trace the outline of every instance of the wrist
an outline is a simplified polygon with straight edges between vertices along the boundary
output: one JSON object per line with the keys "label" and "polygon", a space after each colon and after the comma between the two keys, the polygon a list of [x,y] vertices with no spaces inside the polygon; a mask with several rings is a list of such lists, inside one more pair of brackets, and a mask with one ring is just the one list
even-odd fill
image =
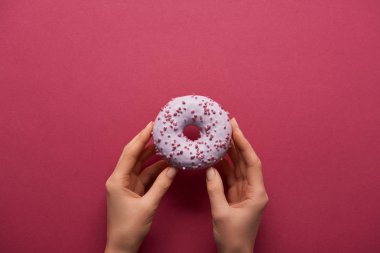
{"label": "wrist", "polygon": [[134,247],[118,246],[114,244],[108,243],[107,241],[106,247],[104,253],[137,253],[139,248],[138,246]]}
{"label": "wrist", "polygon": [[247,248],[243,247],[233,247],[229,248],[218,248],[218,253],[253,253],[253,248],[245,247]]}
{"label": "wrist", "polygon": [[133,233],[129,232],[131,231],[126,231],[118,232],[113,230],[111,231],[107,231],[107,240],[105,249],[105,253],[137,253],[145,237],[140,235],[142,234],[137,232]]}
{"label": "wrist", "polygon": [[137,253],[137,249],[136,251],[134,250],[129,250],[119,249],[106,247],[104,253]]}
{"label": "wrist", "polygon": [[253,253],[253,245],[252,245],[248,243],[244,244],[244,243],[239,244],[229,245],[223,244],[225,245],[217,245],[218,253]]}

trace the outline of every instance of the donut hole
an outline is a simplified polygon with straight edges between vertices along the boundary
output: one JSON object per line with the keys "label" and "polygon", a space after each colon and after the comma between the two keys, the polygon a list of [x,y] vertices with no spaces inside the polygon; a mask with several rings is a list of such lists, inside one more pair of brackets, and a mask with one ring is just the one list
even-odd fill
{"label": "donut hole", "polygon": [[184,136],[185,136],[189,139],[193,141],[194,141],[200,138],[200,128],[198,126],[190,124],[185,127],[183,131]]}

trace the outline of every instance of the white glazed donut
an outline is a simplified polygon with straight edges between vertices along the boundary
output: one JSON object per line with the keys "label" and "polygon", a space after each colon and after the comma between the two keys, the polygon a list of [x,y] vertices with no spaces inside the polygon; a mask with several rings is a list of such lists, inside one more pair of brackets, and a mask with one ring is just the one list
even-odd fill
{"label": "white glazed donut", "polygon": [[[189,95],[171,99],[159,112],[155,120],[153,130],[153,138],[157,153],[165,160],[174,167],[185,169],[201,169],[209,167],[221,160],[230,146],[232,129],[229,120],[228,112],[223,109],[218,103],[207,97],[196,95]],[[199,128],[200,136],[197,140],[191,140],[184,135],[183,130],[187,125],[194,125]]]}

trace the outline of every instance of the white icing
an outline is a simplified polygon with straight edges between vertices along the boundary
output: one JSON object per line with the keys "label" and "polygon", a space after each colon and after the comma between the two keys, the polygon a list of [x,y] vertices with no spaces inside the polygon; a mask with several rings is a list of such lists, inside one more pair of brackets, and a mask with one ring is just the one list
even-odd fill
{"label": "white icing", "polygon": [[[196,95],[189,95],[171,99],[160,111],[155,120],[153,131],[153,139],[156,146],[156,151],[168,162],[174,167],[183,169],[196,168],[200,169],[209,167],[221,160],[230,146],[232,128],[229,121],[228,112],[223,109],[218,103],[207,97]],[[183,130],[186,126],[191,124],[197,126],[200,130],[200,138],[194,141],[189,139],[183,134]]]}

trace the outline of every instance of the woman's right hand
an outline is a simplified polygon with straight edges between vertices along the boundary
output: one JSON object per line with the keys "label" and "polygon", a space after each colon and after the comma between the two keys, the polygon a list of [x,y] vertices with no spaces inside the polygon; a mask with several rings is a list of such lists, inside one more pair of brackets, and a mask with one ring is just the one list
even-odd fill
{"label": "woman's right hand", "polygon": [[216,169],[212,167],[208,169],[206,174],[207,188],[210,200],[213,222],[213,229],[214,237],[219,253],[238,253],[253,252],[253,247],[258,230],[262,214],[268,202],[268,198],[263,181],[262,168],[260,160],[254,151],[252,147],[239,128],[234,117],[231,122],[233,133],[233,142],[228,154],[233,164],[232,168],[225,159],[221,162],[227,185],[227,198],[224,193],[223,183],[221,177]]}

